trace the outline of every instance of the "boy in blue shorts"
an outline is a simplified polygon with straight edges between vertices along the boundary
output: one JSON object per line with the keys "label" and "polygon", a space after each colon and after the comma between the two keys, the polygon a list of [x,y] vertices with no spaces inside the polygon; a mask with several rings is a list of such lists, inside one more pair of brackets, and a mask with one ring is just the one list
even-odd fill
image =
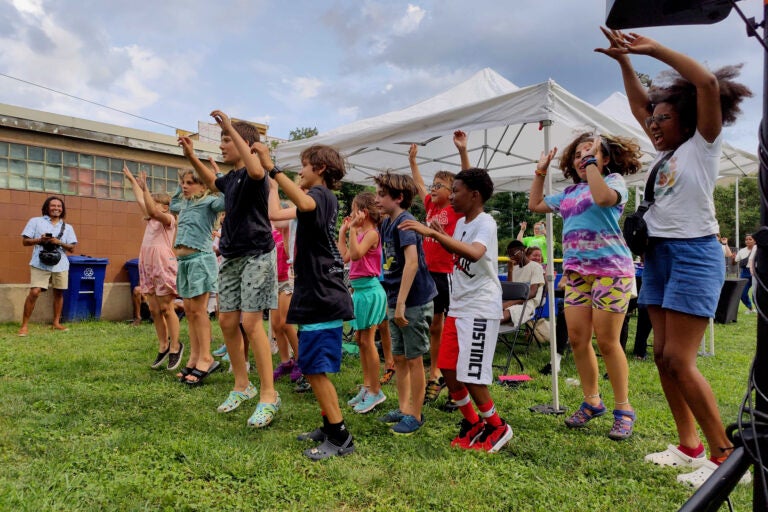
{"label": "boy in blue shorts", "polygon": [[[274,387],[272,359],[269,341],[263,323],[263,310],[277,308],[277,284],[276,253],[268,213],[269,183],[265,170],[257,156],[251,153],[250,146],[259,140],[258,130],[248,123],[240,122],[233,123],[225,113],[215,109],[211,114],[222,129],[220,148],[224,162],[233,166],[233,170],[222,176],[218,176],[195,156],[191,141],[187,136],[179,139],[185,154],[204,183],[213,191],[223,191],[225,199],[225,214],[219,248],[222,258],[219,271],[219,320],[235,380],[234,388],[217,410],[223,413],[233,411],[244,401],[260,395],[259,404],[247,423],[252,427],[265,427],[271,423],[281,404],[280,397]],[[244,345],[250,341],[260,379],[260,391],[249,382]],[[243,335],[239,328],[242,321]]]}
{"label": "boy in blue shorts", "polygon": [[296,184],[271,162],[268,148],[261,143],[254,146],[263,165],[285,194],[296,206],[297,229],[294,268],[295,273],[294,290],[286,321],[290,324],[298,324],[298,336],[299,344],[298,363],[310,384],[321,409],[323,426],[299,436],[299,440],[312,440],[320,443],[317,447],[305,450],[304,455],[312,460],[320,460],[354,452],[353,437],[347,429],[343,419],[336,390],[327,374],[340,372],[343,321],[353,319],[353,306],[350,294],[344,282],[344,264],[337,247],[337,229],[338,201],[331,190],[339,188],[345,169],[344,161],[337,151],[329,146],[315,145],[303,151],[301,155],[302,168],[299,172],[300,182]]}
{"label": "boy in blue shorts", "polygon": [[390,412],[380,419],[387,423],[395,423],[391,430],[396,434],[408,435],[417,431],[423,424],[422,406],[424,401],[426,381],[422,356],[430,350],[430,327],[433,315],[433,299],[437,293],[435,284],[428,271],[422,246],[422,237],[411,231],[401,231],[397,228],[403,221],[416,219],[407,210],[418,191],[412,177],[387,172],[374,178],[377,189],[377,204],[386,217],[380,228],[383,251],[383,285],[387,294],[388,314],[397,379],[399,409]]}
{"label": "boy in blue shorts", "polygon": [[[492,195],[494,185],[485,169],[469,168],[458,173],[454,180],[451,199],[454,209],[465,216],[457,222],[453,237],[447,235],[437,222],[426,226],[414,220],[403,221],[400,226],[401,230],[415,231],[423,236],[433,238],[455,256],[449,312],[446,320],[437,363],[445,379],[450,395],[463,415],[460,432],[450,445],[466,449],[484,450],[492,454],[502,448],[513,436],[512,428],[498,415],[487,386],[492,382],[492,365],[501,315],[501,288],[497,274],[498,245],[496,224],[492,216],[483,211],[483,205]],[[472,399],[480,412],[473,408]]]}

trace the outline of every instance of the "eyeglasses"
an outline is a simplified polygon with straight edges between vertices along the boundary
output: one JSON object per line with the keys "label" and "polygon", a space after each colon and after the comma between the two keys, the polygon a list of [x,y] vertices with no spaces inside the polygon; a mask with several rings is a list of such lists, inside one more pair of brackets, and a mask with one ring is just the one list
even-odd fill
{"label": "eyeglasses", "polygon": [[647,117],[644,122],[646,127],[650,127],[654,122],[658,124],[662,123],[664,121],[672,119],[672,116],[668,114],[661,114],[653,116]]}
{"label": "eyeglasses", "polygon": [[436,191],[441,189],[442,188],[449,188],[445,185],[440,183],[433,183],[430,187],[431,190]]}

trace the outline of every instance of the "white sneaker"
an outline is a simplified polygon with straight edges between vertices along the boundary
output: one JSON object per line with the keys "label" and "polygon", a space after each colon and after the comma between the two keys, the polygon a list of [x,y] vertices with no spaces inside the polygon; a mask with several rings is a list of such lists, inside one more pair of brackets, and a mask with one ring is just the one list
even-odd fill
{"label": "white sneaker", "polygon": [[[712,475],[719,466],[707,459],[703,465],[691,473],[682,474],[677,476],[677,481],[679,482],[697,489]],[[739,481],[740,484],[749,484],[752,480],[752,474],[747,470]]]}
{"label": "white sneaker", "polygon": [[706,453],[704,452],[698,457],[692,457],[685,454],[676,447],[672,445],[668,445],[667,450],[646,455],[644,459],[646,462],[650,462],[657,465],[663,466],[684,467],[697,469],[707,462]]}

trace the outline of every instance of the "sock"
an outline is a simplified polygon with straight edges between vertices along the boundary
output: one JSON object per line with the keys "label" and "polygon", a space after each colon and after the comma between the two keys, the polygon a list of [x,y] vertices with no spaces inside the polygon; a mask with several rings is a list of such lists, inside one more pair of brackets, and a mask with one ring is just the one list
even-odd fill
{"label": "sock", "polygon": [[467,389],[463,388],[461,391],[449,393],[451,397],[466,420],[473,424],[477,423],[480,419],[473,406]]}
{"label": "sock", "polygon": [[493,400],[490,400],[484,404],[478,406],[480,413],[479,415],[489,424],[494,427],[500,427],[503,423],[495,408]]}
{"label": "sock", "polygon": [[321,411],[321,414],[323,423],[322,430],[327,433],[328,429],[328,427],[330,424],[325,413],[326,412]]}
{"label": "sock", "polygon": [[700,442],[698,446],[694,448],[690,448],[682,445],[678,445],[677,449],[686,455],[691,457],[696,458],[700,457],[704,452],[704,445]]}
{"label": "sock", "polygon": [[351,434],[348,431],[343,420],[337,424],[329,423],[323,428],[328,437],[335,445],[339,446],[343,445]]}

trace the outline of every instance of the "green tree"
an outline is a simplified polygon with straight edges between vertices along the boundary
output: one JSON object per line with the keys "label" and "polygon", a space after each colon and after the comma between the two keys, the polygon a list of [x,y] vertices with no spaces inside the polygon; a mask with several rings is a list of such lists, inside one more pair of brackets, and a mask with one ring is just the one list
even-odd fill
{"label": "green tree", "polygon": [[[743,246],[743,239],[746,234],[756,231],[760,226],[760,198],[758,181],[756,177],[740,178],[738,182],[739,190],[739,233],[741,240],[738,241],[740,246]],[[729,244],[734,246],[738,243],[735,239],[736,215],[735,195],[736,183],[734,182],[728,185],[716,187],[714,193],[714,202],[721,235],[729,239]]]}
{"label": "green tree", "polygon": [[289,131],[289,141],[293,141],[305,139],[318,135],[318,129],[315,127],[299,127]]}

